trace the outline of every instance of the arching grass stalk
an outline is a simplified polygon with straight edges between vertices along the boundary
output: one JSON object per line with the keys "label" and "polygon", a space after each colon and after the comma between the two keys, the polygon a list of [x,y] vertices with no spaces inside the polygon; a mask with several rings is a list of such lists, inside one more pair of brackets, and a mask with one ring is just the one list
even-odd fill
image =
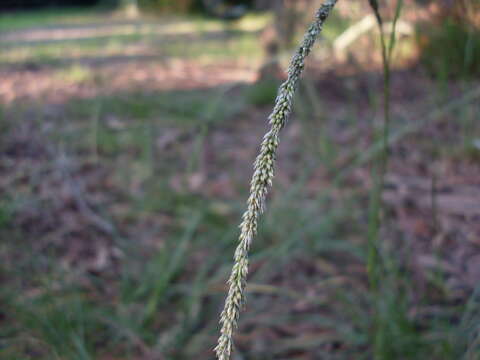
{"label": "arching grass stalk", "polygon": [[383,72],[384,76],[383,87],[383,130],[381,136],[382,148],[378,165],[377,171],[374,175],[374,186],[370,202],[369,217],[368,240],[368,251],[367,270],[371,287],[376,291],[380,279],[379,268],[379,246],[378,241],[381,222],[382,202],[382,191],[384,187],[386,171],[387,171],[389,155],[388,144],[390,133],[391,111],[390,107],[391,97],[390,91],[391,87],[391,64],[392,56],[395,45],[396,26],[403,6],[403,0],[397,0],[391,32],[388,42],[386,38],[382,19],[380,14],[377,0],[369,0],[369,3],[376,17],[380,35]]}
{"label": "arching grass stalk", "polygon": [[221,331],[215,350],[218,360],[229,360],[233,346],[233,333],[237,325],[240,311],[244,301],[244,292],[248,270],[248,253],[252,240],[256,234],[258,219],[263,210],[268,189],[271,185],[274,173],[274,167],[276,152],[279,142],[279,133],[286,123],[292,109],[293,98],[297,83],[304,68],[305,60],[311,50],[318,35],[321,31],[324,23],[338,0],[327,0],[319,9],[316,14],[315,19],[306,32],[302,42],[293,57],[289,66],[287,80],[280,86],[273,111],[269,117],[270,130],[264,136],[259,153],[254,164],[254,171],[251,182],[250,193],[247,203],[247,209],[243,215],[240,230],[239,243],[236,249],[234,257],[234,263],[230,277],[228,281],[229,287],[228,293],[220,319]]}
{"label": "arching grass stalk", "polygon": [[387,42],[377,0],[369,0],[370,5],[376,17],[380,33],[381,48],[384,78],[383,85],[383,130],[381,136],[382,147],[377,169],[373,171],[374,183],[370,200],[368,236],[368,248],[367,271],[370,285],[375,300],[374,331],[374,359],[383,359],[388,357],[392,350],[392,328],[396,329],[392,319],[396,319],[405,328],[404,319],[400,316],[393,317],[384,313],[388,309],[395,309],[396,312],[401,313],[401,300],[396,297],[393,303],[389,303],[388,297],[382,296],[379,292],[382,279],[385,283],[386,259],[381,259],[379,235],[382,217],[382,194],[385,183],[385,176],[388,168],[391,113],[390,103],[391,99],[391,68],[392,56],[395,45],[396,27],[403,4],[403,0],[397,0],[390,36]]}

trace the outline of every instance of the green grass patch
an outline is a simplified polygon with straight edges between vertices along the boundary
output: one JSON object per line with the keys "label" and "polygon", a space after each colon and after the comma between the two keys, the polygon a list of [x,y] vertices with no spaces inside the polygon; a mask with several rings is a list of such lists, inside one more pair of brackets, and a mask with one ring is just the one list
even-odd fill
{"label": "green grass patch", "polygon": [[112,115],[124,120],[128,120],[127,123],[112,125],[113,130],[139,125],[131,122],[135,120],[151,120],[155,119],[162,125],[171,125],[181,127],[199,126],[203,123],[207,123],[224,120],[237,114],[244,109],[244,102],[241,98],[236,102],[226,103],[225,98],[227,94],[220,89],[218,90],[187,90],[143,92],[119,93],[109,96],[100,96],[93,99],[78,99],[67,105],[67,113],[75,118],[86,118],[90,117],[94,108],[100,104],[102,113]]}
{"label": "green grass patch", "polygon": [[[134,34],[126,36],[114,36],[98,38],[90,38],[71,41],[64,41],[56,43],[42,43],[27,45],[3,46],[3,50],[0,56],[0,63],[9,64],[33,63],[59,66],[74,61],[82,60],[95,62],[110,57],[114,57],[113,62],[123,58],[135,61],[136,56],[141,61],[144,56],[160,59],[173,58],[210,60],[231,59],[261,59],[261,48],[255,35],[251,33],[233,33],[205,39],[200,36],[190,39],[181,36],[177,39],[173,38],[164,41],[162,38],[149,35]],[[129,48],[133,50],[133,55],[125,55]],[[189,41],[189,46],[185,46],[185,41]]]}
{"label": "green grass patch", "polygon": [[480,74],[480,63],[478,60],[480,57],[480,30],[467,24],[462,24],[446,19],[442,25],[429,28],[420,28],[417,35],[421,53],[421,61],[430,72],[441,79],[447,79],[453,76],[465,78],[470,78],[476,75]]}
{"label": "green grass patch", "polygon": [[50,8],[38,10],[11,12],[0,15],[0,32],[27,29],[32,28],[46,27],[56,25],[66,25],[79,24],[91,21],[104,19],[104,13],[100,12],[98,8],[74,8],[76,7],[67,8],[61,7],[63,8]]}
{"label": "green grass patch", "polygon": [[278,91],[278,87],[281,82],[276,79],[272,79],[268,78],[268,79],[261,80],[249,86],[245,90],[245,96],[248,103],[255,106],[261,106],[270,105],[274,103]]}

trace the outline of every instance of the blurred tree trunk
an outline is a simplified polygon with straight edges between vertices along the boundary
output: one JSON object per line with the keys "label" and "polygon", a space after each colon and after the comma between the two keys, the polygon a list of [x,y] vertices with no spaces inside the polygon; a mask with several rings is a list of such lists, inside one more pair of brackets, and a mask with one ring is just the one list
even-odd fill
{"label": "blurred tree trunk", "polygon": [[290,49],[295,46],[298,32],[303,32],[306,22],[310,21],[318,3],[312,0],[257,0],[255,3],[256,8],[264,10],[268,9],[272,9],[274,13],[274,22],[264,30],[261,36],[262,46],[265,52],[266,57],[264,66],[261,68],[259,76],[260,79],[278,76],[281,72],[278,62],[278,56],[281,51]]}
{"label": "blurred tree trunk", "polygon": [[120,0],[120,8],[127,18],[132,19],[136,19],[139,15],[139,11],[138,0]]}
{"label": "blurred tree trunk", "polygon": [[315,1],[311,0],[277,0],[274,8],[275,16],[275,23],[279,37],[286,49],[290,49],[295,46],[296,41],[295,41],[298,34],[303,32],[306,22],[310,21],[316,5]]}

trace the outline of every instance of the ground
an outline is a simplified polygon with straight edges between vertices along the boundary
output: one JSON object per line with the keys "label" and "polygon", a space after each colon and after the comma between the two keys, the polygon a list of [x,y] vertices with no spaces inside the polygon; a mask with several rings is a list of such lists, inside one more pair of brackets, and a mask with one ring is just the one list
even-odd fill
{"label": "ground", "polygon": [[[0,281],[0,358],[12,359],[211,359],[241,214],[244,208],[252,166],[281,77],[256,81],[264,58],[258,36],[270,16],[255,14],[231,23],[196,17],[123,19],[114,14],[74,9],[69,11],[19,14],[0,17],[0,100],[1,104],[0,179]],[[377,51],[365,51],[363,46],[376,46],[368,36],[357,41],[349,56],[334,60],[331,50],[335,37],[358,19],[344,16],[348,8],[340,8],[309,62],[295,101],[295,113],[282,134],[274,183],[252,252],[247,303],[236,338],[238,358],[253,359],[472,359],[478,359],[478,284],[480,277],[480,85],[477,79],[446,79],[426,71],[414,58],[394,63],[392,78],[392,120],[388,169],[382,195],[384,207],[378,247],[380,286],[372,286],[368,279],[368,204],[374,181],[372,170],[381,152],[382,106],[382,74]],[[408,37],[399,49],[412,49]]]}

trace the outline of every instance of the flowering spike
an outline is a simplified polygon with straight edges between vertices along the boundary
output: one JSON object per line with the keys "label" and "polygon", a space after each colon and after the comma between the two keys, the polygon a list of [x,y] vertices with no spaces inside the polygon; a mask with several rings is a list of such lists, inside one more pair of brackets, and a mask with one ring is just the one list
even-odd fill
{"label": "flowering spike", "polygon": [[223,311],[220,318],[221,328],[219,339],[215,351],[218,360],[229,360],[233,346],[233,331],[236,329],[240,311],[245,302],[244,292],[248,270],[248,253],[252,239],[257,231],[257,222],[260,215],[264,210],[265,199],[269,186],[271,186],[274,173],[274,167],[275,155],[279,142],[278,138],[280,131],[285,125],[291,112],[294,92],[299,78],[303,70],[306,56],[309,54],[317,36],[321,31],[325,21],[338,0],[327,0],[317,11],[315,19],[308,29],[300,46],[292,58],[287,72],[288,76],[285,82],[280,86],[273,111],[268,118],[271,128],[265,135],[261,144],[260,152],[254,163],[254,171],[250,186],[250,194],[247,204],[247,211],[242,215],[241,232],[239,239],[239,243],[235,252],[234,265],[228,282],[229,288]]}

